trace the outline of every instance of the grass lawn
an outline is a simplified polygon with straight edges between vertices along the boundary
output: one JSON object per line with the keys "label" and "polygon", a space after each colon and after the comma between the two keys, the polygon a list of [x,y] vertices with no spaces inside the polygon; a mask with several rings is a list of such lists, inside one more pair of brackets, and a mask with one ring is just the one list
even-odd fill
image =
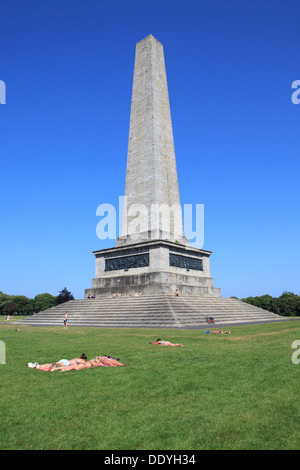
{"label": "grass lawn", "polygon": [[[0,449],[88,449],[111,450],[189,450],[212,449],[300,449],[300,366],[292,363],[292,342],[300,339],[300,321],[288,321],[281,323],[230,327],[231,335],[206,335],[203,330],[96,329],[91,328],[32,327],[0,323],[0,338],[6,345],[6,364],[0,365]],[[92,369],[62,373],[58,372],[48,373],[26,367],[28,362],[44,363],[77,357],[84,352],[91,358],[104,353],[119,357],[126,367]],[[184,347],[173,348],[149,345],[159,337],[174,342],[184,343]]]}

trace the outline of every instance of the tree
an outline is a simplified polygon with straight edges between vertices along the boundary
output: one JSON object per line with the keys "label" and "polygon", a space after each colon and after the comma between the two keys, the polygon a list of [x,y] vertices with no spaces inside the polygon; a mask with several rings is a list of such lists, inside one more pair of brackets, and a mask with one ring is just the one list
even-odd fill
{"label": "tree", "polygon": [[48,293],[44,293],[42,294],[38,294],[34,299],[34,310],[36,313],[50,308],[54,306],[55,305],[56,297]]}
{"label": "tree", "polygon": [[281,296],[277,298],[266,295],[254,297],[250,297],[242,299],[241,300],[245,302],[283,316],[300,316],[300,296],[293,293],[284,291]]}
{"label": "tree", "polygon": [[8,314],[12,312],[16,312],[18,308],[16,303],[14,302],[7,302],[2,308],[2,312]]}
{"label": "tree", "polygon": [[9,302],[12,302],[12,297],[10,295],[6,294],[4,294],[1,290],[0,293],[0,308],[2,311],[3,306]]}
{"label": "tree", "polygon": [[70,293],[72,292],[68,291],[66,287],[63,290],[59,291],[59,295],[57,296],[55,301],[55,305],[58,305],[74,299],[74,296]]}
{"label": "tree", "polygon": [[31,313],[34,313],[34,303],[33,299],[31,299],[25,296],[21,295],[15,295],[17,296],[12,296],[12,301],[16,303],[18,308],[18,314],[25,315],[27,315]]}
{"label": "tree", "polygon": [[291,292],[288,292],[284,291],[280,297],[278,297],[277,301],[278,311],[279,309],[281,315],[288,316],[299,316],[300,314],[300,297]]}

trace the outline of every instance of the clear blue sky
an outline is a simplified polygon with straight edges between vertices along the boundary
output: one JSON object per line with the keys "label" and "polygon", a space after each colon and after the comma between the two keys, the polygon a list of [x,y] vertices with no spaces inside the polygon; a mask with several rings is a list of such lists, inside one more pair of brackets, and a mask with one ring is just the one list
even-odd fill
{"label": "clear blue sky", "polygon": [[205,249],[212,250],[211,273],[223,296],[280,295],[284,289],[299,294],[299,207],[300,107],[291,103],[292,81],[299,80],[300,4],[299,0],[180,0],[1,0],[0,77],[6,84],[6,105],[0,105],[0,146],[1,168],[0,290],[9,294],[23,294],[29,297],[45,292],[55,295],[65,286],[80,299],[94,276],[94,250],[116,245],[111,241],[100,241],[96,235],[96,208],[103,203],[118,204],[118,198],[124,191],[135,44],[151,33],[164,45],[181,199],[182,204],[205,204]]}

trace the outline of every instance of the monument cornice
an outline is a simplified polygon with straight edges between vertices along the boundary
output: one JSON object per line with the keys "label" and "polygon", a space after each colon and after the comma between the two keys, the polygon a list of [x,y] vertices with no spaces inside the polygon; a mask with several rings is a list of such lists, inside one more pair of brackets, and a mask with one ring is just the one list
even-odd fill
{"label": "monument cornice", "polygon": [[[209,256],[213,253],[210,251],[194,247],[188,246],[178,243],[166,240],[156,239],[158,240],[151,240],[143,242],[134,243],[126,245],[126,250],[143,249],[157,248],[162,246],[166,247],[170,249],[183,251],[187,253],[190,252],[196,254],[201,254],[207,256]],[[94,255],[100,254],[102,255],[111,253],[115,254],[124,252],[124,247],[116,247],[106,248],[94,251],[93,252]]]}

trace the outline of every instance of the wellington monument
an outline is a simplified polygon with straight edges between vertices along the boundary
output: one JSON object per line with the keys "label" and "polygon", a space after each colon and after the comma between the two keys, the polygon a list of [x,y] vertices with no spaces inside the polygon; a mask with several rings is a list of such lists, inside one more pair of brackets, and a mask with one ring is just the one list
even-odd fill
{"label": "wellington monument", "polygon": [[[68,311],[68,325],[73,326],[152,328],[207,328],[206,318],[212,315],[218,325],[283,321],[283,317],[233,298],[223,298],[219,289],[214,287],[214,282],[210,274],[210,251],[189,246],[189,240],[185,238],[179,192],[163,46],[151,35],[136,44],[136,50],[132,96],[122,230],[115,247],[94,251],[96,262],[96,271],[91,288],[85,290],[85,298],[71,301],[51,308],[23,319],[19,323],[34,325],[62,325],[63,312]],[[179,290],[179,296],[174,296],[175,290]],[[115,298],[114,293],[123,294]]]}
{"label": "wellington monument", "polygon": [[209,258],[212,252],[189,246],[189,240],[184,236],[174,145],[163,45],[151,35],[136,44],[129,134],[122,234],[117,240],[117,247],[93,251],[96,258],[96,270],[95,277],[92,281],[92,288],[85,291],[85,295],[107,296],[117,291],[125,295],[131,295],[137,290],[147,295],[161,294],[177,290],[184,295],[221,296],[220,289],[214,288],[214,282],[210,275]]}

